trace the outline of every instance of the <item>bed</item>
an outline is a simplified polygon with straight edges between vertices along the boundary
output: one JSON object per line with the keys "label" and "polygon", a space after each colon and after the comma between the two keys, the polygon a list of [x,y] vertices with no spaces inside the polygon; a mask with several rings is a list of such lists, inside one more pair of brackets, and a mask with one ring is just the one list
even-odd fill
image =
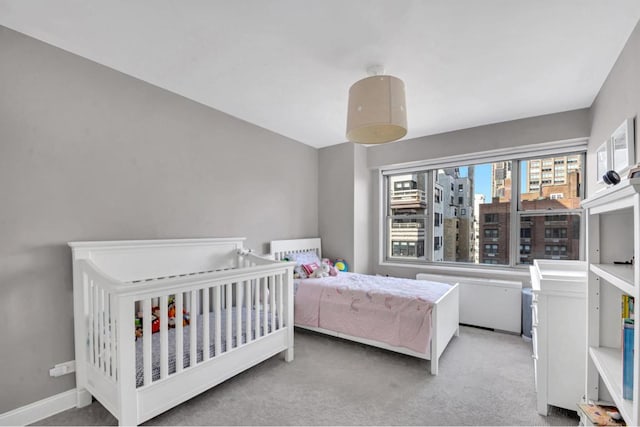
{"label": "bed", "polygon": [[[309,279],[295,279],[295,308],[296,314],[294,322],[296,327],[314,331],[405,354],[430,361],[430,371],[433,376],[438,374],[439,359],[452,337],[459,335],[459,292],[457,284],[451,285],[433,282],[343,273],[339,273],[337,277],[332,277]],[[270,256],[276,260],[282,260],[294,254],[302,254],[313,252],[322,260],[321,241],[318,237],[308,239],[282,240],[271,241]],[[394,327],[401,331],[410,324],[406,316],[423,316],[418,320],[423,322],[411,332],[411,339],[376,337],[371,323],[377,322],[383,329],[385,323],[394,322]],[[389,314],[389,310],[374,304],[376,300],[371,295],[382,295],[379,299],[382,306],[387,301],[405,301],[404,305],[413,311],[424,310],[420,313],[405,315],[400,312]],[[346,306],[352,302],[337,298],[342,290],[352,290],[351,301],[365,300],[370,308]],[[331,320],[322,313],[352,313],[350,323],[346,325],[342,318]],[[369,311],[372,317],[366,318],[363,309]],[[408,299],[404,298],[408,292],[415,292]],[[389,292],[389,288],[398,287],[398,291]],[[360,295],[360,299],[352,295]]]}
{"label": "bed", "polygon": [[293,360],[293,263],[275,261],[258,256],[243,248],[243,238],[209,238],[160,240],[86,242],[71,242],[73,266],[74,312],[77,407],[89,405],[93,396],[124,425],[139,424],[201,393],[235,375],[279,353],[289,362]]}

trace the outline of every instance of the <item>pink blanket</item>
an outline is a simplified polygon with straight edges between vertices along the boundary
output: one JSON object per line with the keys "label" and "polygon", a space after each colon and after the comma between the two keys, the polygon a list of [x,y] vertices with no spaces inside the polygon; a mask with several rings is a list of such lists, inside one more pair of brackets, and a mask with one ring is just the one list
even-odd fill
{"label": "pink blanket", "polygon": [[431,315],[434,303],[451,288],[449,284],[420,281],[409,279],[364,275],[353,273],[340,273],[337,277],[296,280],[297,289],[295,297],[295,324],[302,326],[318,327],[359,337],[376,340],[395,346],[399,346],[423,353],[428,353],[431,334]]}

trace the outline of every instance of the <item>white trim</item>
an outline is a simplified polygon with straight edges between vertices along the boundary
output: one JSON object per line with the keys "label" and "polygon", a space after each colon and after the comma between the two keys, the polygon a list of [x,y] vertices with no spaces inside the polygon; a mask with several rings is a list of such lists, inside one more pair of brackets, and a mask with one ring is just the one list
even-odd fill
{"label": "white trim", "polygon": [[41,420],[72,408],[76,407],[76,397],[77,395],[75,387],[73,389],[60,393],[2,414],[0,414],[0,425],[4,426],[15,425],[24,426]]}
{"label": "white trim", "polygon": [[528,265],[522,265],[517,267],[501,266],[494,266],[482,264],[473,264],[469,263],[468,266],[458,265],[450,265],[455,262],[447,263],[442,262],[422,263],[404,263],[389,261],[380,262],[378,267],[393,267],[412,268],[428,274],[436,274],[453,275],[467,277],[489,276],[496,277],[500,276],[510,278],[521,280],[529,278],[530,276]]}
{"label": "white trim", "polygon": [[435,166],[441,168],[459,166],[462,164],[478,164],[490,162],[495,162],[517,158],[519,160],[534,157],[555,156],[577,152],[587,151],[588,138],[577,138],[568,140],[534,144],[469,153],[438,158],[404,163],[400,164],[381,166],[379,169],[382,175],[387,175],[413,172],[423,170]]}

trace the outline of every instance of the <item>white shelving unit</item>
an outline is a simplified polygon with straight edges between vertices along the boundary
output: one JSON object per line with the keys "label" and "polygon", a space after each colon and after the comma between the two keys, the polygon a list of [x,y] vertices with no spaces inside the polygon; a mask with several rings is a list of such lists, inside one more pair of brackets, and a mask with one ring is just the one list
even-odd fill
{"label": "white shelving unit", "polygon": [[[628,425],[639,425],[640,421],[639,393],[640,363],[640,327],[636,326],[634,330],[634,384],[632,400],[622,399],[622,359],[621,342],[622,330],[621,307],[621,296],[626,294],[635,298],[636,304],[640,299],[640,179],[634,178],[622,182],[616,186],[602,190],[581,203],[586,210],[587,248],[587,262],[589,266],[587,301],[587,341],[588,349],[585,396],[589,400],[606,400],[614,402]],[[628,261],[633,257],[634,261],[633,265],[614,264],[614,261]]]}

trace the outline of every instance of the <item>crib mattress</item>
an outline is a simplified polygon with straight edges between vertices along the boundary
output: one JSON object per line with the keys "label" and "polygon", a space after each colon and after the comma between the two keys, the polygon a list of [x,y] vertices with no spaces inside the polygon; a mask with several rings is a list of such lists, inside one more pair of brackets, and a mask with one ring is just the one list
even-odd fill
{"label": "crib mattress", "polygon": [[[210,313],[209,320],[209,356],[213,357],[226,351],[226,310],[222,309],[221,314],[221,349],[216,352],[215,343],[215,332],[214,325],[215,313]],[[160,380],[160,334],[155,332],[152,336],[152,381]],[[144,383],[144,367],[143,338],[137,338],[136,343],[136,387],[141,387]],[[168,371],[171,375],[176,372],[176,328],[171,328],[168,332]],[[190,325],[183,326],[183,367],[186,368],[190,366],[191,359],[190,354]],[[197,361],[201,362],[203,358],[203,316],[197,316]],[[246,330],[246,310],[242,307],[241,312],[242,321],[241,330],[241,344],[247,343]],[[237,326],[235,322],[236,308],[233,306],[231,317],[234,321],[232,325],[232,348],[237,347]],[[266,326],[260,324],[261,336],[272,332],[270,314],[268,313],[268,322]],[[251,313],[251,339],[255,339],[255,320],[257,312],[254,308]],[[263,311],[260,311],[260,320],[263,320]]]}

